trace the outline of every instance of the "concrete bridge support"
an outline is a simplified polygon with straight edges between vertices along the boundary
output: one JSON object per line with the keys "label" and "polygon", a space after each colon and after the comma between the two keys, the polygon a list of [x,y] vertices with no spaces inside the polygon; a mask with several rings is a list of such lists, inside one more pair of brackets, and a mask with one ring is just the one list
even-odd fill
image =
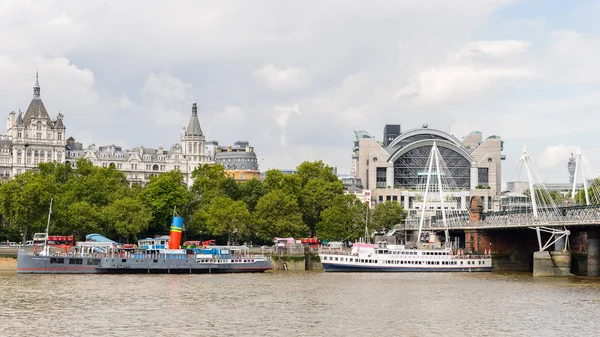
{"label": "concrete bridge support", "polygon": [[533,271],[533,277],[554,276],[572,276],[571,271],[571,252],[566,250],[565,250],[567,242],[565,237],[557,240],[554,244],[554,251],[542,251],[534,252]]}
{"label": "concrete bridge support", "polygon": [[570,272],[571,266],[571,253],[568,251],[561,250],[559,251],[542,251],[534,252],[533,267],[533,277],[545,277],[556,276],[560,277],[565,276],[573,276]]}
{"label": "concrete bridge support", "polygon": [[587,266],[588,276],[600,276],[600,230],[596,229],[590,229],[588,232]]}

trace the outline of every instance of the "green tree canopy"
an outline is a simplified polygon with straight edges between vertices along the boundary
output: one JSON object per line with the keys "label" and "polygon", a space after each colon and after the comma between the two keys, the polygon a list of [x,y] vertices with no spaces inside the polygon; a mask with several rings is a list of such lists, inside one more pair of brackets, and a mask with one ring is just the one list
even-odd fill
{"label": "green tree canopy", "polygon": [[293,195],[288,195],[281,190],[274,190],[264,195],[258,202],[254,212],[254,227],[253,229],[258,237],[266,241],[270,241],[275,237],[284,237],[305,236],[309,228],[303,223],[301,213],[296,200]]}
{"label": "green tree canopy", "polygon": [[38,232],[45,231],[50,204],[50,200],[55,194],[57,189],[54,177],[50,175],[44,176],[35,171],[28,171],[5,182],[0,185],[0,212],[5,220],[8,224],[9,231],[13,233],[19,233],[23,242],[25,242],[29,236],[30,232]]}
{"label": "green tree canopy", "polygon": [[321,213],[332,205],[334,199],[338,196],[343,194],[343,186],[342,182],[338,180],[332,181],[328,181],[321,179],[313,179],[308,181],[301,191],[300,198],[300,208],[303,214],[303,220],[309,227],[312,233],[315,233],[317,223],[321,220]]}
{"label": "green tree canopy", "polygon": [[110,205],[105,207],[102,211],[103,215],[107,222],[109,227],[118,235],[127,241],[131,238],[136,239],[138,235],[147,229],[149,224],[152,219],[151,211],[139,200],[129,197],[124,197],[124,198],[116,200]]}
{"label": "green tree canopy", "polygon": [[249,235],[249,229],[251,217],[246,205],[243,201],[235,201],[228,197],[217,197],[212,199],[210,205],[205,213],[207,229],[214,235],[226,235],[228,238],[228,244],[232,242],[232,238],[240,240],[247,238]]}
{"label": "green tree canopy", "polygon": [[180,212],[184,212],[185,207],[188,203],[188,198],[187,189],[184,183],[184,175],[179,171],[172,171],[168,172],[164,172],[152,177],[150,181],[142,191],[139,196],[144,203],[152,212],[153,219],[149,227],[150,235],[169,233],[170,222],[175,206]]}
{"label": "green tree canopy", "polygon": [[239,186],[240,197],[246,204],[250,212],[253,212],[257,204],[261,197],[265,194],[265,190],[263,184],[260,180],[256,179],[253,179],[240,183]]}
{"label": "green tree canopy", "polygon": [[314,180],[322,180],[328,182],[334,182],[339,180],[337,176],[334,172],[333,168],[325,164],[321,161],[317,161],[313,162],[306,161],[297,166],[297,174],[301,180],[301,186],[303,187],[307,185],[309,181]]}
{"label": "green tree canopy", "polygon": [[353,194],[340,195],[335,198],[331,206],[323,211],[321,215],[321,220],[317,225],[317,236],[322,239],[333,241],[353,241],[364,235],[365,229],[366,216],[368,211],[368,206],[364,204]]}
{"label": "green tree canopy", "polygon": [[379,230],[385,229],[389,230],[393,228],[395,225],[403,223],[407,215],[406,211],[403,208],[397,201],[386,201],[386,202],[377,204],[375,207],[371,218],[374,229]]}

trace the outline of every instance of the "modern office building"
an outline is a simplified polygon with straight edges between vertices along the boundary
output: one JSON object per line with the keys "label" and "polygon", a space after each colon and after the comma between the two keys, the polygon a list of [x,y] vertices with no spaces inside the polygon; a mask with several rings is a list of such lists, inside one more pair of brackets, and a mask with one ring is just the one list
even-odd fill
{"label": "modern office building", "polygon": [[371,190],[372,202],[377,203],[392,199],[401,202],[406,209],[416,209],[420,206],[416,201],[420,199],[427,174],[426,166],[434,141],[448,169],[449,175],[448,180],[453,182],[452,198],[458,202],[448,203],[447,207],[466,210],[470,197],[480,197],[485,210],[498,208],[497,196],[501,187],[501,161],[506,157],[502,155],[503,141],[497,136],[491,136],[484,139],[480,131],[473,132],[460,140],[447,132],[430,128],[426,124],[419,128],[401,132],[400,125],[385,125],[382,143],[364,131],[355,132],[355,139],[352,157],[352,173],[361,180],[364,189]]}

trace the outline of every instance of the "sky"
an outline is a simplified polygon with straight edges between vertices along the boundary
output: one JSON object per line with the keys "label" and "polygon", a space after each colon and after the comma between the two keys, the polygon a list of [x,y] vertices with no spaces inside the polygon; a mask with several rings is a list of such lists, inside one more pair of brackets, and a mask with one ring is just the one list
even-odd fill
{"label": "sky", "polygon": [[349,173],[354,130],[364,130],[381,140],[384,124],[401,124],[404,131],[426,124],[461,138],[474,131],[501,136],[505,143],[502,181],[512,181],[523,146],[527,147],[539,174],[546,182],[567,182],[567,158],[579,146],[592,163],[600,167],[600,20],[599,1],[523,0],[421,0],[235,1],[55,1],[1,0],[0,5],[0,111],[8,118],[9,111],[25,110],[31,99],[35,73],[39,71],[42,98],[52,118],[62,112],[68,135],[85,144],[159,147],[169,148],[180,140],[181,128],[187,125],[193,100],[198,103],[200,123],[207,138],[228,146],[239,140],[248,140],[255,148],[261,170],[294,168],[304,160],[322,160],[342,173]]}

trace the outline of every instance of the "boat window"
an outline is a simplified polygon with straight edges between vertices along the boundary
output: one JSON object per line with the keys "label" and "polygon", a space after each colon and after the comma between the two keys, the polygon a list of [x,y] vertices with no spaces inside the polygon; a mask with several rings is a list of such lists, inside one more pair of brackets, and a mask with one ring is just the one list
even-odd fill
{"label": "boat window", "polygon": [[126,259],[122,259],[122,262],[126,262]]}
{"label": "boat window", "polygon": [[61,258],[54,257],[50,258],[50,263],[53,264],[63,264],[64,262],[64,258]]}
{"label": "boat window", "polygon": [[70,258],[69,260],[69,264],[76,264],[80,265],[83,264],[83,259],[81,258]]}
{"label": "boat window", "polygon": [[158,261],[159,260],[155,259],[154,258],[153,263],[158,263]]}
{"label": "boat window", "polygon": [[100,259],[88,259],[87,262],[88,265],[100,265]]}

